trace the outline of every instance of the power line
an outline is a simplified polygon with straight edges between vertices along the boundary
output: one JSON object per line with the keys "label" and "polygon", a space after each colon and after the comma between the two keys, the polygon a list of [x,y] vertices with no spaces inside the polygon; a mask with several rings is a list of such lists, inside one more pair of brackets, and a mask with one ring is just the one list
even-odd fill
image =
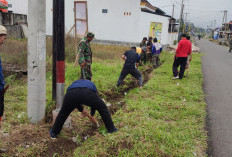
{"label": "power line", "polygon": [[[159,0],[149,0],[154,3],[155,2],[161,1]],[[164,1],[165,0],[163,0],[163,1]]]}
{"label": "power line", "polygon": [[173,5],[168,5],[159,7],[159,8],[172,7],[173,7],[174,3]]}
{"label": "power line", "polygon": [[211,15],[197,17],[193,18],[194,20],[199,19],[206,18],[210,17],[215,16],[216,13],[212,14],[209,14]]}
{"label": "power line", "polygon": [[220,11],[212,11],[200,10],[195,10],[189,9],[189,11],[193,11],[204,12],[222,12]]}

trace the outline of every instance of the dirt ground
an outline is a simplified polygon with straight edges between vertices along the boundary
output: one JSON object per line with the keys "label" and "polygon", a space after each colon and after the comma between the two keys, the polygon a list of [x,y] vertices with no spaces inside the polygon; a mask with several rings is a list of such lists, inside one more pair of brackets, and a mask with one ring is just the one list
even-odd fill
{"label": "dirt ground", "polygon": [[[60,156],[72,156],[75,149],[85,141],[88,137],[95,136],[102,136],[97,129],[93,127],[88,121],[81,121],[82,125],[87,127],[83,128],[77,123],[80,121],[80,116],[76,115],[72,118],[72,129],[63,128],[64,135],[59,138],[55,140],[50,139],[49,132],[50,127],[51,129],[51,123],[46,123],[37,125],[25,124],[23,125],[17,124],[10,129],[9,133],[5,133],[0,131],[0,138],[3,143],[4,148],[9,150],[5,153],[0,153],[0,157],[4,155],[5,156],[37,156],[50,157],[56,154]],[[137,82],[138,81],[134,80],[128,83],[126,88],[120,91],[113,89],[109,92],[102,93],[107,99],[106,101],[112,103],[109,107],[111,114],[116,113],[119,109],[124,107],[126,104],[121,100],[125,97],[125,92],[129,92],[132,89],[138,86]],[[142,71],[141,71],[143,75],[144,83],[148,82],[152,75],[153,67],[147,67]],[[127,147],[129,148],[134,145],[131,143],[122,143],[121,147]],[[117,152],[113,152],[109,154],[117,154]],[[112,151],[115,151],[117,149],[112,148]],[[77,140],[77,135],[80,135]],[[101,123],[103,122],[100,120],[98,121]]]}

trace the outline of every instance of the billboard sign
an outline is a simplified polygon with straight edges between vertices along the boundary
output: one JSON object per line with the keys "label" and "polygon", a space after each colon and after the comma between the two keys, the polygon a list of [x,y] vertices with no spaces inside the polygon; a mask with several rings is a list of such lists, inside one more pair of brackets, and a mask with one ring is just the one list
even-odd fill
{"label": "billboard sign", "polygon": [[162,41],[161,40],[162,32],[162,23],[151,22],[150,29],[150,31],[149,36],[153,38],[157,38],[158,42]]}

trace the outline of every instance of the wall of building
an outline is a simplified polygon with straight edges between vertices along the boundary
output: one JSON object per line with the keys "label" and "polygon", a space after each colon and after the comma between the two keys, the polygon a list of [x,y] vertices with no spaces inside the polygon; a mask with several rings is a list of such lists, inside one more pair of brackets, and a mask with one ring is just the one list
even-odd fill
{"label": "wall of building", "polygon": [[169,41],[168,43],[171,45],[173,45],[175,40],[178,40],[178,32],[171,32],[173,33],[169,33],[169,39],[168,37]]}
{"label": "wall of building", "polygon": [[[168,39],[169,35],[168,31],[169,21],[168,17],[142,12],[140,8],[140,0],[126,0],[128,1],[122,0],[104,0],[92,1],[88,1],[89,31],[94,32],[96,36],[94,37],[98,40],[105,40],[114,41],[129,42],[136,43],[141,42],[142,38],[149,36],[150,26],[151,22],[157,22],[163,24],[162,33],[162,37],[161,44],[168,44]],[[107,9],[109,13],[102,13],[102,9]]]}
{"label": "wall of building", "polygon": [[[136,37],[136,32],[138,32],[138,26],[139,22],[138,18],[140,13],[140,0],[101,0],[95,1],[91,0],[89,1],[88,2],[88,11],[89,31],[94,32],[96,36],[95,37],[96,39],[101,40],[110,40],[114,41],[131,42],[138,42],[138,40],[134,38]],[[107,9],[109,13],[102,13],[102,9]]]}
{"label": "wall of building", "polygon": [[[66,13],[65,24],[65,29],[67,33],[72,26],[73,26],[74,22],[74,10],[73,12],[74,6],[74,0],[65,0],[65,15]],[[28,15],[28,0],[9,0],[9,4],[12,4],[12,8],[9,8],[9,11],[12,11],[13,13],[22,14]],[[53,0],[46,0],[46,34],[48,35],[52,35],[53,26]]]}
{"label": "wall of building", "polygon": [[[168,29],[169,17],[160,16],[153,14],[141,12],[140,4],[141,0],[87,0],[88,14],[88,25],[89,31],[94,32],[96,40],[102,40],[115,41],[126,42],[137,43],[141,41],[143,37],[149,37],[150,26],[151,22],[159,22],[163,24],[162,35],[161,44],[169,44],[168,36],[169,38]],[[71,29],[74,24],[74,0],[65,0],[65,31],[66,33]],[[46,35],[52,35],[53,27],[53,0],[46,0]],[[20,0],[20,2],[17,0],[11,0],[13,6],[11,10],[14,12],[27,14],[27,10],[28,0]],[[107,9],[108,13],[102,13],[102,9]],[[72,33],[74,35],[74,29]]]}
{"label": "wall of building", "polygon": [[27,15],[20,14],[16,14],[11,12],[7,12],[5,13],[0,13],[0,24],[6,27],[8,34],[6,35],[10,38],[23,38],[27,37]]}
{"label": "wall of building", "polygon": [[46,34],[48,35],[52,35],[53,33],[53,0],[46,0]]}
{"label": "wall of building", "polygon": [[27,16],[28,12],[28,0],[8,0],[8,4],[12,4],[12,8],[7,9],[10,11],[13,11],[14,13],[21,14],[26,14]]}
{"label": "wall of building", "polygon": [[7,30],[7,34],[8,38],[12,38],[21,39],[25,37],[23,32],[22,27],[21,25],[13,25],[15,26],[11,25],[7,25],[5,26]]}
{"label": "wall of building", "polygon": [[162,23],[161,41],[161,44],[165,45],[169,43],[168,41],[169,35],[168,31],[169,23],[169,17],[163,16],[161,16],[144,12],[141,12],[140,16],[140,20],[139,25],[140,23],[139,30],[139,35],[140,41],[143,36],[146,37],[148,37],[150,32],[150,28],[151,22]]}
{"label": "wall of building", "polygon": [[[66,33],[71,29],[74,24],[74,0],[65,0],[65,31]],[[53,0],[46,0],[46,33],[47,35],[51,35],[53,34],[52,30],[53,32]],[[74,36],[74,31],[73,34]]]}

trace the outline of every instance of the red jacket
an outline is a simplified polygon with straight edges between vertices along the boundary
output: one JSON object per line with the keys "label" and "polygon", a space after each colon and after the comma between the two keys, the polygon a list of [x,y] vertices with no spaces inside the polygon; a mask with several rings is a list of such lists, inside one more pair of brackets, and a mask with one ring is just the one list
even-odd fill
{"label": "red jacket", "polygon": [[186,39],[182,39],[179,43],[176,51],[176,57],[188,57],[188,55],[190,55],[192,51],[192,46],[190,41]]}

